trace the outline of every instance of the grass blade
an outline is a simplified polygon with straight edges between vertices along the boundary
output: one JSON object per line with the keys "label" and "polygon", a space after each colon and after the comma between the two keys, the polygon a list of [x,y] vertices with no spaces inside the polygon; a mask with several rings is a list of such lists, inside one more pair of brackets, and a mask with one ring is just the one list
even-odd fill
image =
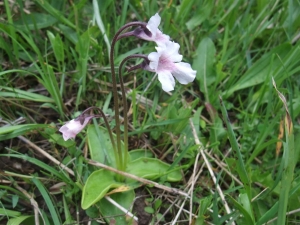
{"label": "grass blade", "polygon": [[249,199],[251,199],[251,191],[250,180],[247,173],[244,162],[243,163],[242,155],[233,131],[227,112],[222,99],[219,95],[221,107],[223,117],[225,121],[227,127],[229,139],[231,146],[233,150],[238,158],[238,162],[237,171],[244,185],[247,194]]}
{"label": "grass blade", "polygon": [[62,224],[62,222],[61,222],[58,214],[56,209],[55,208],[54,204],[51,199],[43,184],[38,179],[34,178],[32,180],[33,182],[39,190],[45,201],[46,205],[47,205],[51,215],[53,222],[53,224]]}
{"label": "grass blade", "polygon": [[289,111],[287,106],[287,102],[283,94],[280,93],[277,88],[274,79],[273,80],[273,85],[276,90],[279,97],[283,103],[285,107],[286,112],[285,119],[285,126],[286,142],[282,145],[284,146],[284,150],[282,160],[284,161],[284,165],[283,172],[281,180],[281,185],[279,198],[278,213],[277,225],[285,224],[286,220],[286,215],[289,197],[289,193],[291,188],[292,183],[294,174],[295,162],[295,158],[294,141],[293,126]]}

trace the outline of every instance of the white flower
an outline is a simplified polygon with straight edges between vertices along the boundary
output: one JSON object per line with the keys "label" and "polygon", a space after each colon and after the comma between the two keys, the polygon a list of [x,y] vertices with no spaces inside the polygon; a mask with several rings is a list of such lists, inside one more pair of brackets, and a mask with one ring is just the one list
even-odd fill
{"label": "white flower", "polygon": [[158,28],[159,25],[161,20],[161,17],[160,17],[157,12],[154,16],[152,16],[146,26],[149,31],[150,31],[151,35],[151,37],[142,29],[137,29],[136,32],[137,30],[136,36],[142,39],[149,41],[153,41],[157,43],[157,45],[160,45],[169,41],[170,37],[169,36],[162,33]]}
{"label": "white flower", "polygon": [[182,62],[181,63],[182,57],[178,52],[180,45],[177,43],[169,41],[165,44],[158,47],[156,47],[157,52],[153,52],[148,55],[148,59],[150,60],[150,64],[143,69],[158,73],[158,78],[162,85],[162,89],[167,92],[174,90],[175,83],[174,76],[178,81],[179,83],[183,84],[187,84],[191,82],[195,79],[196,75],[196,71],[191,68],[190,64]]}
{"label": "white flower", "polygon": [[59,129],[59,130],[63,135],[63,139],[66,141],[71,138],[75,138],[76,135],[84,129],[84,128],[88,123],[91,118],[92,117],[86,117],[84,120],[83,124],[81,124],[80,120],[74,119],[68,122]]}

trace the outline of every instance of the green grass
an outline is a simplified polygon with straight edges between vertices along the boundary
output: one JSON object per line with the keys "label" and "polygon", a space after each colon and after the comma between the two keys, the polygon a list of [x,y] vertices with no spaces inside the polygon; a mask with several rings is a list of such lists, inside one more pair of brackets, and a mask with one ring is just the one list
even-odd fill
{"label": "green grass", "polygon": [[[81,208],[82,192],[89,177],[97,168],[88,164],[85,158],[100,157],[97,152],[99,140],[88,141],[90,136],[105,132],[96,128],[97,132],[89,133],[96,124],[104,125],[101,119],[77,136],[75,140],[64,141],[58,131],[61,125],[90,106],[100,107],[107,114],[111,129],[115,128],[112,90],[108,52],[113,35],[125,23],[138,20],[145,22],[158,11],[162,19],[160,29],[181,45],[180,50],[184,61],[190,63],[197,72],[196,80],[190,85],[181,85],[177,82],[172,95],[163,92],[157,79],[145,90],[155,73],[139,70],[123,75],[125,86],[133,91],[127,96],[129,109],[129,151],[132,158],[142,164],[149,158],[161,159],[156,164],[171,165],[167,172],[144,177],[163,185],[178,189],[192,195],[193,199],[185,199],[152,186],[129,182],[125,184],[116,181],[113,187],[126,188],[130,190],[109,196],[129,210],[133,203],[132,199],[139,196],[132,211],[140,220],[145,219],[145,224],[186,224],[224,224],[232,222],[236,224],[292,224],[300,223],[299,204],[300,184],[299,158],[300,72],[300,2],[296,0],[245,1],[241,0],[215,1],[206,0],[156,1],[98,1],[100,11],[94,16],[93,1],[64,1],[36,0],[27,5],[22,1],[4,1],[0,7],[0,160],[1,177],[0,224],[32,224],[33,220],[48,224],[85,224],[89,220],[96,224],[114,219],[120,224],[134,224],[123,217],[123,212],[104,199],[85,210]],[[116,67],[127,56],[133,54],[148,54],[154,51],[155,44],[132,38],[124,38],[117,44],[115,53]],[[285,108],[272,83],[272,76],[286,101],[293,128],[280,137],[280,123],[286,116]],[[40,154],[33,146],[37,146],[68,167],[73,174],[64,171],[62,166]],[[199,151],[204,148],[214,175],[209,174],[208,165],[201,157],[195,164]],[[110,165],[112,152],[108,152],[98,161]],[[170,173],[179,174],[184,178],[170,180]],[[18,136],[23,136],[34,145],[25,144]],[[126,66],[137,65],[140,61],[131,60]],[[194,135],[198,136],[202,146],[196,144]],[[30,196],[37,204],[38,209],[32,206]],[[280,141],[283,145],[279,150],[275,148]],[[190,118],[195,127],[195,132],[191,129]],[[222,200],[223,193],[228,207]]]}

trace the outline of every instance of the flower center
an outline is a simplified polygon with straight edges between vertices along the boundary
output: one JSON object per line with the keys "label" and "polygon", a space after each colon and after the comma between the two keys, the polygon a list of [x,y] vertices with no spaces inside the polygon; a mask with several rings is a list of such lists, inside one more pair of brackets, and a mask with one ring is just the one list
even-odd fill
{"label": "flower center", "polygon": [[162,55],[161,55],[160,59],[159,57],[158,70],[167,70],[171,72],[172,70],[173,72],[174,64],[169,58],[169,57]]}

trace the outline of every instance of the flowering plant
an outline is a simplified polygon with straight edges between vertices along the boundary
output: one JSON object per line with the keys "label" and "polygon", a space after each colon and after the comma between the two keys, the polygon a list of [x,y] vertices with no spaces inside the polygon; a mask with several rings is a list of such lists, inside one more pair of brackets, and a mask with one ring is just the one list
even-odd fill
{"label": "flowering plant", "polygon": [[[112,41],[110,52],[110,62],[112,79],[115,115],[115,121],[116,125],[115,130],[116,134],[114,135],[111,130],[105,114],[98,107],[91,107],[83,112],[80,116],[66,123],[59,131],[63,133],[64,140],[74,138],[88,123],[92,118],[103,118],[107,129],[99,129],[94,126],[89,126],[87,134],[91,157],[95,161],[103,163],[122,171],[142,177],[153,179],[165,172],[168,181],[177,181],[181,179],[181,174],[178,170],[172,171],[168,171],[170,166],[157,159],[147,159],[141,158],[134,160],[131,159],[135,153],[134,151],[128,152],[128,122],[126,94],[122,74],[122,69],[126,62],[133,58],[139,58],[144,59],[142,63],[128,69],[128,72],[138,69],[142,69],[156,73],[164,91],[168,92],[174,90],[175,82],[174,77],[182,84],[187,84],[191,82],[195,79],[196,73],[188,63],[181,62],[183,57],[179,53],[180,44],[171,41],[169,36],[165,34],[158,28],[161,19],[157,12],[147,23],[141,22],[131,22],[121,27],[114,37]],[[83,188],[82,207],[85,209],[98,202],[103,198],[109,189],[119,187],[132,182],[125,177],[120,175],[113,176],[111,172],[101,169],[93,172],[88,178]],[[118,96],[117,79],[114,62],[114,50],[116,42],[127,37],[135,37],[149,41],[153,41],[157,44],[156,51],[147,55],[139,54],[130,55],[123,60],[120,64],[118,74],[118,78],[122,95],[122,101],[124,113],[124,129],[122,142],[119,100]],[[89,115],[84,114],[96,108],[99,114]],[[133,31],[123,32],[127,29],[134,26],[138,26]],[[104,140],[110,140],[110,145]],[[141,168],[149,168],[147,171]],[[113,149],[109,152],[107,149]]]}

